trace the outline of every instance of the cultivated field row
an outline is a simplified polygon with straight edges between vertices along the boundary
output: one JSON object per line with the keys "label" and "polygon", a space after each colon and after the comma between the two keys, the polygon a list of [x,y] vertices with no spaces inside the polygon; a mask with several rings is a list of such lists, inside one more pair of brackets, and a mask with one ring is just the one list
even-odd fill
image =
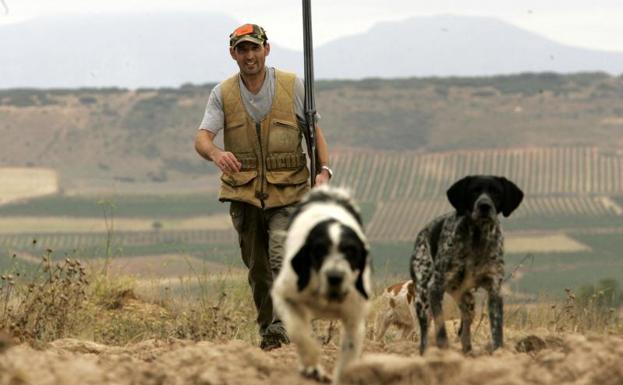
{"label": "cultivated field row", "polygon": [[178,244],[216,244],[229,243],[234,244],[236,234],[233,230],[191,230],[169,231],[154,231],[116,232],[109,235],[105,233],[47,233],[34,235],[30,234],[6,234],[0,235],[0,245],[8,249],[16,248],[23,249],[31,245],[40,245],[45,248],[56,249],[72,249],[103,246],[110,242],[115,245],[122,245],[127,246],[161,244],[167,243]]}
{"label": "cultivated field row", "polygon": [[551,147],[549,148],[493,149],[474,151],[459,151],[432,153],[400,152],[341,152],[334,155],[332,162],[336,172],[336,183],[350,188],[361,201],[390,201],[399,199],[440,198],[454,181],[468,174],[489,174],[502,175],[514,181],[529,195],[570,194],[590,194],[619,195],[623,194],[623,149],[607,150],[594,147]]}
{"label": "cultivated field row", "polygon": [[[391,240],[412,241],[421,228],[433,218],[453,210],[449,203],[444,200],[439,199],[435,200],[392,201],[379,203],[367,227],[371,240]],[[606,197],[527,197],[526,199],[513,215],[514,220],[524,218],[558,218],[558,219],[583,217],[587,219],[609,217],[615,218],[621,216],[620,207],[614,205],[612,201]]]}
{"label": "cultivated field row", "polygon": [[[134,246],[164,244],[235,244],[236,235],[233,229],[229,229],[125,231],[115,231],[109,236],[104,232],[37,232],[0,235],[0,246],[7,248],[25,250],[33,244],[52,249],[72,249],[103,246],[109,241],[115,245]],[[377,204],[374,213],[366,226],[370,239],[376,241],[412,241],[415,235],[427,222],[436,217],[453,209],[445,199],[434,200],[420,200],[381,202]],[[528,197],[513,215],[513,221],[524,219],[544,218],[555,219],[563,222],[581,217],[588,221],[595,219],[611,218],[615,220],[621,216],[621,208],[607,197],[572,197],[560,196],[558,197]]]}
{"label": "cultivated field row", "polygon": [[581,216],[586,217],[609,216],[614,216],[623,214],[621,207],[614,202],[609,197],[597,196],[574,197],[562,196],[557,197],[527,197],[517,210],[513,215],[514,218],[526,217],[549,216]]}

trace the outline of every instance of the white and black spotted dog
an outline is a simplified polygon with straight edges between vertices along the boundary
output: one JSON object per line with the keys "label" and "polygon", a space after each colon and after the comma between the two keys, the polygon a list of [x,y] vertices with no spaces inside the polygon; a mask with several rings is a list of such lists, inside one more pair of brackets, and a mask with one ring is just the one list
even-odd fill
{"label": "white and black spotted dog", "polygon": [[447,198],[456,211],[437,218],[420,231],[416,239],[410,265],[411,276],[416,284],[415,308],[420,328],[420,353],[423,354],[427,347],[428,316],[431,311],[435,324],[435,335],[437,347],[444,348],[448,346],[448,338],[444,323],[442,304],[444,293],[451,295],[458,304],[461,314],[461,325],[459,333],[464,353],[472,349],[470,325],[474,317],[474,292],[479,288],[484,288],[488,293],[488,306],[493,349],[503,346],[503,302],[501,294],[501,287],[504,276],[503,245],[503,235],[498,216],[499,212],[507,217],[516,209],[523,199],[523,192],[512,182],[503,177],[478,175],[465,177],[453,184],[447,192]]}
{"label": "white and black spotted dog", "polygon": [[291,340],[296,344],[301,365],[300,370],[303,376],[322,382],[330,382],[329,378],[320,365],[320,346],[312,332],[312,318],[341,319],[341,352],[332,377],[337,384],[345,367],[360,356],[365,332],[365,319],[369,309],[369,298],[371,292],[369,246],[363,230],[360,213],[345,190],[323,186],[312,190],[302,201],[291,216],[285,243],[285,256],[282,268],[275,281],[271,292],[275,309],[284,323]]}

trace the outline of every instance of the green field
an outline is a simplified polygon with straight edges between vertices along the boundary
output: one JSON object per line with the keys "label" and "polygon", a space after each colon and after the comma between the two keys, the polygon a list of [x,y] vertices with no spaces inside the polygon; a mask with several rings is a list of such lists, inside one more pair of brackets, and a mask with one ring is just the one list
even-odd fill
{"label": "green field", "polygon": [[38,216],[101,217],[105,215],[123,218],[175,218],[196,216],[227,212],[228,205],[221,203],[214,194],[193,194],[191,195],[171,195],[167,196],[151,195],[83,196],[70,196],[58,195],[39,198],[0,206],[0,216]]}

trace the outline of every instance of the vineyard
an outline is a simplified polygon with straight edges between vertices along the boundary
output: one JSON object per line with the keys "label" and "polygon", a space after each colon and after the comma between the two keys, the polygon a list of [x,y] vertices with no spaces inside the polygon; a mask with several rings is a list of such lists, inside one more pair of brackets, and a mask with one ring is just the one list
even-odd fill
{"label": "vineyard", "polygon": [[529,196],[552,195],[623,195],[623,148],[607,149],[592,147],[551,147],[547,148],[495,149],[431,153],[409,152],[347,152],[335,154],[332,160],[336,174],[336,183],[350,187],[360,201],[378,202],[400,200],[415,200],[435,198],[444,199],[445,192],[452,182],[468,174],[488,174],[503,175],[517,183]]}
{"label": "vineyard", "polygon": [[[512,228],[531,229],[527,226],[516,226],[516,223],[528,223],[535,220],[541,221],[540,228],[575,227],[579,227],[596,224],[603,226],[621,221],[621,208],[613,202],[610,198],[601,196],[577,196],[539,197],[527,196],[522,204],[507,222]],[[369,236],[372,240],[385,241],[412,241],[419,230],[432,219],[453,209],[445,199],[436,200],[400,200],[377,203],[375,212],[367,226]],[[583,222],[577,223],[573,221],[578,219]]]}
{"label": "vineyard", "polygon": [[550,220],[554,228],[567,222],[570,227],[582,226],[577,220],[584,220],[589,227],[594,219],[598,225],[609,225],[620,220],[623,210],[615,197],[623,194],[623,149],[603,149],[592,147],[561,147],[557,148],[496,149],[476,151],[456,151],[436,153],[402,152],[348,152],[336,154],[333,160],[336,172],[336,184],[349,187],[360,202],[374,202],[375,208],[367,225],[370,238],[379,241],[411,241],[422,226],[433,218],[452,209],[445,199],[445,192],[452,183],[465,175],[474,174],[486,174],[503,175],[517,183],[526,194],[526,199],[512,219],[529,225],[538,218],[542,223],[538,225],[545,228]]}
{"label": "vineyard", "polygon": [[[445,197],[445,191],[456,180],[468,174],[488,174],[503,175],[516,182],[525,193],[526,199],[508,223],[513,229],[583,227],[610,227],[618,222],[623,214],[620,198],[623,194],[623,149],[603,149],[592,147],[563,147],[557,148],[497,149],[477,151],[458,151],[434,153],[404,152],[339,152],[332,157],[336,176],[334,184],[349,187],[363,207],[369,236],[374,241],[411,241],[419,229],[432,218],[452,210]],[[225,213],[228,206],[216,204],[216,197],[186,196],[173,198],[134,198],[120,197],[116,215],[126,217],[130,213],[137,217],[167,218],[202,214]],[[115,234],[116,242],[126,245],[140,245],[164,243],[180,243],[207,244],[232,242],[233,230],[168,230],[164,231],[122,231]],[[102,211],[102,204],[83,198],[56,198],[35,199],[31,204],[6,205],[0,209],[5,215],[33,215],[33,207],[40,213],[82,217],[86,215],[97,217]],[[108,235],[101,233],[43,233],[37,234],[0,235],[0,243],[6,247],[23,247],[35,238],[51,247],[67,249],[90,246],[103,243]],[[118,205],[111,199],[110,205]]]}
{"label": "vineyard", "polygon": [[[619,251],[623,246],[623,148],[606,149],[593,147],[555,147],[549,148],[500,149],[430,153],[414,152],[343,151],[335,153],[332,162],[336,175],[333,184],[350,188],[361,207],[376,264],[382,272],[395,274],[403,272],[415,234],[432,218],[452,210],[445,197],[445,191],[456,180],[468,174],[488,174],[503,175],[516,182],[525,193],[525,200],[512,216],[502,220],[509,237],[517,245],[509,248],[509,261],[517,264],[523,249],[545,256],[534,268],[537,277],[551,273],[556,285],[563,285],[567,277],[577,283],[588,277],[602,277],[609,274],[623,274]],[[0,206],[0,214],[9,225],[17,217],[25,224],[39,219],[38,231],[21,224],[0,233],[0,254],[37,255],[49,248],[58,254],[75,255],[86,258],[107,256],[112,254],[126,257],[180,253],[215,262],[240,265],[236,236],[227,219],[227,205],[218,203],[215,195],[193,194],[181,196],[70,197],[59,195]],[[116,217],[119,225],[111,232],[80,229],[80,222],[72,223],[79,218],[87,223],[99,220],[104,223],[103,212]],[[192,225],[191,219],[196,217],[219,218],[220,226]],[[518,287],[527,290],[536,276],[527,274]],[[135,220],[143,226],[134,228],[120,225]],[[58,217],[58,227],[46,222]],[[588,257],[592,264],[589,269],[582,261]],[[8,265],[0,259],[0,267]]]}

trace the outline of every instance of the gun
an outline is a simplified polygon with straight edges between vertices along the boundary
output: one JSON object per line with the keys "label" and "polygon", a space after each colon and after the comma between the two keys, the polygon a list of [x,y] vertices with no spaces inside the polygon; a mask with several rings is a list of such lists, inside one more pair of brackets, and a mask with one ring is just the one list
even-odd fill
{"label": "gun", "polygon": [[303,26],[304,48],[304,83],[305,93],[304,102],[305,124],[304,134],[306,142],[308,154],[310,161],[310,172],[311,186],[315,186],[315,179],[317,171],[316,133],[316,111],[314,95],[313,47],[312,38],[311,5],[311,0],[303,0]]}

